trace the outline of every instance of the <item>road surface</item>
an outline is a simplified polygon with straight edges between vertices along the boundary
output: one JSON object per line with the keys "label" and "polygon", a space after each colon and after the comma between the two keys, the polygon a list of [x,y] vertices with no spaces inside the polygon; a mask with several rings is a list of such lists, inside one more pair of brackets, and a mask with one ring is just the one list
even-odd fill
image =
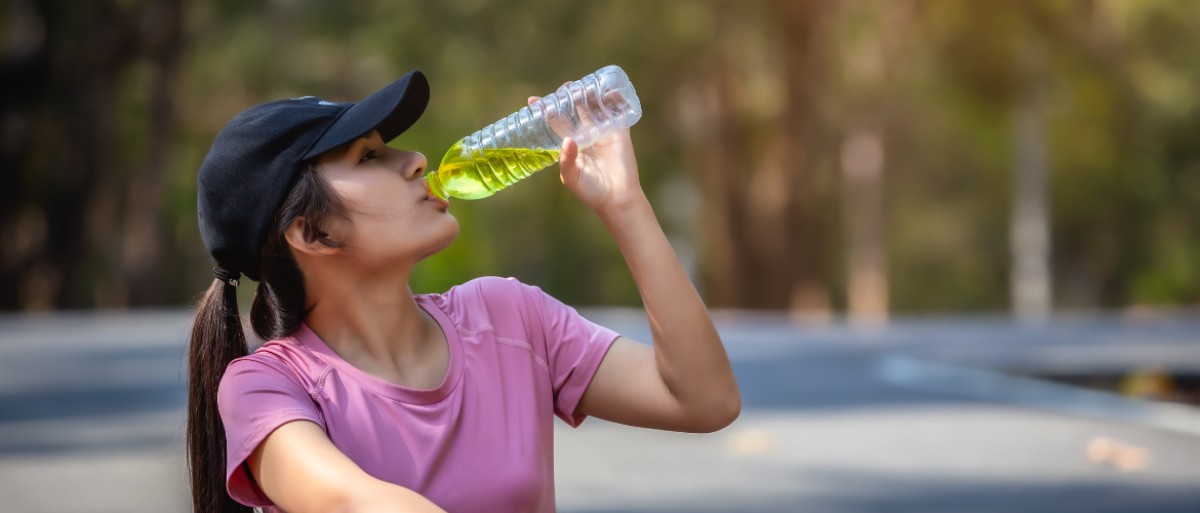
{"label": "road surface", "polygon": [[[1200,408],[1133,399],[1054,383],[1026,376],[1078,372],[1109,373],[1156,365],[1179,373],[1200,374],[1200,324],[1193,315],[1122,317],[1085,314],[1030,328],[994,317],[901,319],[884,328],[797,322],[782,315],[719,311],[718,321],[746,399],[742,417],[727,430],[707,436],[639,430],[591,419],[575,431],[562,425],[556,432],[556,478],[560,513],[710,512],[1081,512],[1200,512]],[[185,310],[122,313],[79,313],[0,317],[0,511],[7,513],[136,512],[187,511],[188,505],[182,451],[184,409],[184,345],[191,318]],[[649,340],[644,318],[626,309],[584,310],[587,315],[634,338]]]}

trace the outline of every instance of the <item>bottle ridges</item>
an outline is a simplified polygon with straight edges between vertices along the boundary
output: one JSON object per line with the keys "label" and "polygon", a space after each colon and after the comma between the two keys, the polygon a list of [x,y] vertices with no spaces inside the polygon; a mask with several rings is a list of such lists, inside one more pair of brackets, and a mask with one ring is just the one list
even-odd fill
{"label": "bottle ridges", "polygon": [[490,196],[539,170],[556,163],[560,152],[556,149],[510,148],[483,149],[465,153],[461,140],[447,152],[437,170],[428,177],[431,190],[436,195],[445,199],[443,195],[464,199],[480,199]]}

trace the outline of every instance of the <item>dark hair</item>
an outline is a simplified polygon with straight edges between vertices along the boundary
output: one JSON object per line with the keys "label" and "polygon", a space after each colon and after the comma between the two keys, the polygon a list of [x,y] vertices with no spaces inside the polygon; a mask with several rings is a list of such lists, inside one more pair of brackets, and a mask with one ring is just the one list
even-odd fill
{"label": "dark hair", "polygon": [[[198,513],[218,513],[251,512],[252,508],[236,503],[225,491],[226,435],[217,404],[218,386],[229,363],[249,352],[238,309],[236,287],[215,278],[199,304],[190,339],[189,360],[187,438],[188,462],[194,511]],[[284,237],[287,228],[297,217],[305,218],[305,241],[338,246],[323,230],[331,219],[345,216],[346,208],[315,166],[310,165],[301,175],[277,211],[261,255],[261,276],[250,313],[250,321],[255,334],[263,341],[287,336],[298,329],[306,314],[306,294],[303,276]]]}

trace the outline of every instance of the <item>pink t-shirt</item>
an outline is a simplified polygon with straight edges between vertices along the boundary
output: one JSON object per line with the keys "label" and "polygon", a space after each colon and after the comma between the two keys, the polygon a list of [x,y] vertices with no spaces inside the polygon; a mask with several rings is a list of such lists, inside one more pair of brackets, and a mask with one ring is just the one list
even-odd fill
{"label": "pink t-shirt", "polygon": [[537,289],[512,279],[480,278],[452,288],[444,294],[417,295],[416,302],[440,323],[449,344],[449,366],[442,384],[431,390],[409,389],[371,376],[340,358],[305,324],[291,337],[269,342],[252,354],[231,362],[220,384],[219,405],[227,436],[227,490],[233,498],[245,505],[263,507],[267,513],[280,511],[245,472],[243,461],[273,430],[290,421],[307,420],[321,426],[335,445],[370,475],[420,493],[450,513],[554,513],[552,412],[574,427],[586,418],[575,409],[617,333],[584,319],[576,311]]}

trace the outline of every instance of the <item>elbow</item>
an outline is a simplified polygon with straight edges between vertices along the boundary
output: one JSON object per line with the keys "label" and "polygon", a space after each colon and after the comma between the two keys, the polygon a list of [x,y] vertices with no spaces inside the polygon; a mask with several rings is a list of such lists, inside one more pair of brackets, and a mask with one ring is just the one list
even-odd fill
{"label": "elbow", "polygon": [[736,392],[709,407],[702,418],[698,418],[694,423],[691,431],[697,433],[713,433],[721,430],[733,424],[740,415],[742,402],[740,393]]}
{"label": "elbow", "polygon": [[730,398],[726,401],[721,409],[714,431],[718,431],[727,427],[735,422],[740,415],[742,406],[742,399],[740,393],[735,391]]}

